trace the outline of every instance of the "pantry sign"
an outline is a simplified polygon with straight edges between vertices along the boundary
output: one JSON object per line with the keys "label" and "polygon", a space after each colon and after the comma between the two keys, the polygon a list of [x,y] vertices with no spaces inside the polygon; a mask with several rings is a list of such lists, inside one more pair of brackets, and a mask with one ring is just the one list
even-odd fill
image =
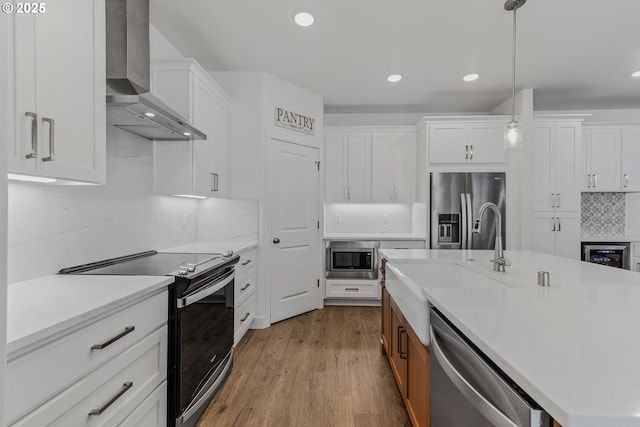
{"label": "pantry sign", "polygon": [[275,125],[285,128],[291,129],[311,135],[315,135],[315,119],[296,113],[284,109],[279,107],[275,107]]}

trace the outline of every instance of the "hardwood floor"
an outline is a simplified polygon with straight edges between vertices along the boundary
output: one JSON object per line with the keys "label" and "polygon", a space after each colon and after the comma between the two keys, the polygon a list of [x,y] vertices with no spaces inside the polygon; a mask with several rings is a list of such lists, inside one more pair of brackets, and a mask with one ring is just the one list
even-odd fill
{"label": "hardwood floor", "polygon": [[328,426],[351,427],[410,427],[411,425],[387,361],[380,351],[380,307],[326,307],[282,322],[263,330],[250,330],[236,349],[233,369],[226,383],[218,393],[201,419],[198,427],[290,427],[317,427]]}

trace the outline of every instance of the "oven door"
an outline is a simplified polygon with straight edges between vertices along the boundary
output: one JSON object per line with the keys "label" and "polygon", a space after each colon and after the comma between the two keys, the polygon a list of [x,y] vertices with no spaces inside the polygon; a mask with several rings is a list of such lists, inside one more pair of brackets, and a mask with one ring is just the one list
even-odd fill
{"label": "oven door", "polygon": [[178,389],[179,393],[178,404],[178,414],[184,420],[199,410],[193,406],[204,405],[212,396],[214,391],[209,392],[216,380],[215,376],[219,376],[222,372],[219,366],[230,361],[228,357],[231,353],[233,344],[234,322],[234,269],[214,278],[194,292],[177,299],[177,339],[179,344],[177,358]]}

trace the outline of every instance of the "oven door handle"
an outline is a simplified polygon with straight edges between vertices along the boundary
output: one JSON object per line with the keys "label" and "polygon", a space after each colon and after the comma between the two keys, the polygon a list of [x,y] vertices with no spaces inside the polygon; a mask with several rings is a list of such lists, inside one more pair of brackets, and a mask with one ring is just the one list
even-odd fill
{"label": "oven door handle", "polygon": [[177,300],[177,308],[180,309],[192,304],[203,299],[212,294],[218,291],[226,286],[234,280],[235,270],[231,270],[223,279],[215,281],[214,283],[194,293],[184,297]]}

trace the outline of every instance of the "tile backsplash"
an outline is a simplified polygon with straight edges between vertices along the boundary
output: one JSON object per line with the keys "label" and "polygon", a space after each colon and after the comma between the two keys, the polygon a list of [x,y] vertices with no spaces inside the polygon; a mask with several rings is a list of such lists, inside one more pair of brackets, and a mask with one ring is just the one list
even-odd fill
{"label": "tile backsplash", "polygon": [[581,223],[582,239],[599,239],[624,238],[625,232],[625,193],[601,192],[584,192],[581,196]]}

